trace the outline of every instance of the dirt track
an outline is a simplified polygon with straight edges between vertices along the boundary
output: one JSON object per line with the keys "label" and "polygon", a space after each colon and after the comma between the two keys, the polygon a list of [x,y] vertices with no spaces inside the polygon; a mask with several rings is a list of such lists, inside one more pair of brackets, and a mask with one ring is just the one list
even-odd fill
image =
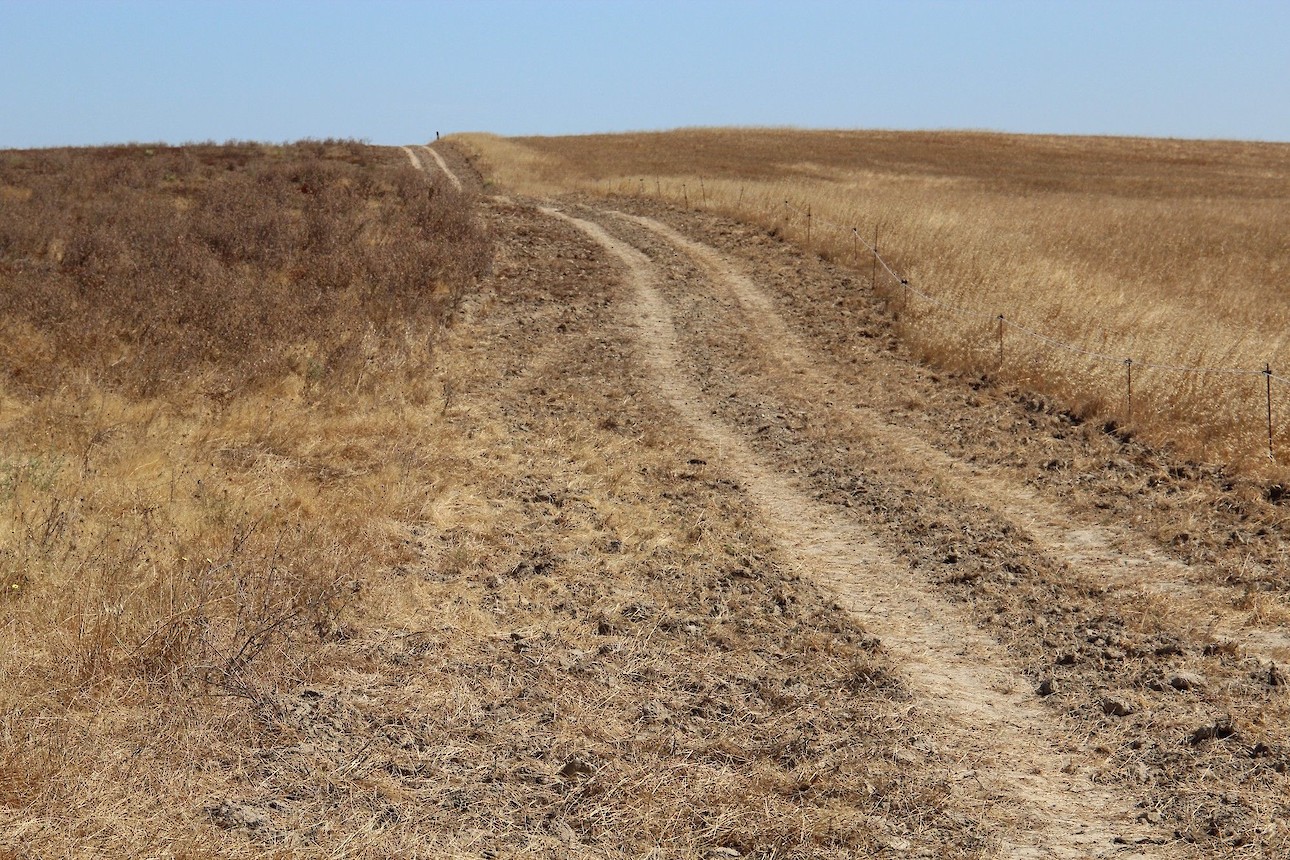
{"label": "dirt track", "polygon": [[[400,376],[385,376],[382,350],[362,354],[377,399],[332,400],[336,458],[285,445],[267,427],[217,455],[249,453],[257,470],[303,469],[334,491],[397,501],[353,520],[377,552],[344,554],[343,601],[274,641],[276,669],[230,682],[141,690],[141,674],[86,698],[34,757],[0,758],[12,778],[0,790],[0,856],[387,857],[830,860],[885,856],[964,860],[1103,857],[1184,858],[1290,857],[1290,581],[1290,492],[1172,457],[1024,391],[927,367],[907,352],[901,308],[870,291],[866,275],[786,243],[773,223],[755,226],[642,198],[501,196],[450,141],[386,152],[415,198],[443,195],[493,237],[491,266],[452,298],[455,313]],[[46,718],[21,706],[0,731],[11,742]],[[351,449],[352,432],[398,434],[389,447]],[[68,789],[61,737],[90,781]],[[292,420],[291,438],[317,444],[310,410]],[[33,699],[68,695],[36,676]]]}
{"label": "dirt track", "polygon": [[[758,462],[739,433],[713,417],[702,395],[681,371],[677,338],[669,309],[657,287],[658,272],[648,258],[590,221],[569,219],[625,265],[637,298],[628,318],[639,328],[641,349],[666,399],[713,449],[720,466],[733,475],[766,514],[768,526],[802,573],[828,584],[868,630],[879,637],[901,665],[921,709],[926,709],[960,757],[953,778],[960,784],[972,779],[982,791],[982,808],[1007,834],[1001,846],[1010,857],[1093,857],[1111,852],[1132,831],[1132,805],[1126,797],[1096,785],[1086,776],[1091,767],[1066,762],[1051,718],[1033,704],[1026,683],[996,644],[963,618],[958,610],[923,586],[917,575],[882,550],[873,536],[812,500],[786,477]],[[712,260],[716,252],[686,241],[684,248]],[[669,234],[654,222],[636,218],[637,223]],[[750,296],[764,316],[770,314],[765,304]],[[790,342],[784,350],[798,352]]]}
{"label": "dirt track", "polygon": [[[1285,677],[1277,663],[1290,656],[1281,608],[1279,511],[1253,501],[1239,483],[1194,464],[1177,464],[1019,392],[995,391],[983,380],[945,377],[902,354],[893,318],[853,273],[801,254],[756,228],[636,201],[563,201],[537,206],[501,198],[492,207],[506,258],[539,246],[556,259],[594,262],[540,277],[558,278],[558,302],[599,294],[606,309],[585,337],[641,377],[633,408],[659,409],[656,428],[733,486],[760,513],[759,526],[794,570],[828,590],[864,630],[877,636],[912,697],[905,710],[910,732],[932,738],[900,766],[950,786],[949,808],[969,811],[994,838],[998,856],[1244,856],[1252,845],[1274,857],[1287,845],[1276,821],[1288,813]],[[525,332],[546,380],[563,375],[561,339]],[[458,151],[428,149],[449,178],[478,193],[478,182]],[[597,412],[609,403],[560,406],[591,411],[606,426],[639,426],[636,419]],[[948,824],[919,820],[929,837]],[[932,840],[944,846],[956,838],[951,827]],[[578,229],[554,232],[553,219]]]}

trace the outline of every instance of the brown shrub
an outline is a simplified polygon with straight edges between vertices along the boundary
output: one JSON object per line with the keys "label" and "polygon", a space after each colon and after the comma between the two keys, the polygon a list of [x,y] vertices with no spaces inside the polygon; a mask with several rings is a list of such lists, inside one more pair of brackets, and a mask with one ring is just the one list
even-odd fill
{"label": "brown shrub", "polygon": [[339,140],[280,146],[248,144],[0,152],[0,620],[0,717],[44,689],[87,690],[122,681],[167,690],[211,687],[247,696],[304,666],[366,571],[386,563],[394,551],[381,523],[411,516],[418,506],[425,399],[434,395],[431,363],[435,336],[491,259],[490,242],[460,192],[410,167],[398,151]]}
{"label": "brown shrub", "polygon": [[301,361],[316,375],[360,372],[358,342],[367,333],[382,339],[411,326],[426,336],[451,313],[464,288],[488,266],[488,241],[455,190],[441,181],[429,181],[387,152],[357,143],[328,141],[273,148],[254,144],[0,152],[0,187],[15,189],[0,212],[0,312],[9,336],[0,347],[0,373],[9,385],[28,394],[47,391],[83,374],[111,388],[145,396],[176,389],[201,376],[215,389],[262,386],[300,369]]}

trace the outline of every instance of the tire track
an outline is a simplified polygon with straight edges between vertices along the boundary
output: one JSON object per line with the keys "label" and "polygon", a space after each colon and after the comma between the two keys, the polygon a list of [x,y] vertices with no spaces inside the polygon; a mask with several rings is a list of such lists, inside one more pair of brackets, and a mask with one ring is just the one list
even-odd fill
{"label": "tire track", "polygon": [[1128,849],[1123,840],[1133,826],[1133,798],[1090,779],[1091,764],[1070,750],[1049,715],[1034,703],[1024,679],[1013,668],[1000,647],[968,620],[958,608],[938,597],[915,573],[889,556],[869,533],[814,500],[760,460],[739,432],[712,416],[712,410],[680,367],[680,349],[670,310],[659,289],[658,269],[641,251],[609,235],[602,226],[547,208],[542,210],[577,227],[625,266],[632,295],[631,320],[642,356],[664,398],[707,444],[718,450],[721,464],[734,475],[761,509],[789,561],[805,575],[826,582],[865,627],[880,638],[897,663],[905,666],[906,682],[918,704],[945,732],[946,746],[954,751],[957,783],[979,803],[981,815],[997,826],[1006,857],[1081,858],[1109,856],[1175,856],[1143,845]]}
{"label": "tire track", "polygon": [[425,150],[434,160],[456,190],[460,192],[464,190],[462,182],[459,178],[449,167],[446,162],[438,152],[426,145],[421,145],[421,149]]}
{"label": "tire track", "polygon": [[[1047,553],[1115,591],[1127,595],[1149,593],[1168,600],[1184,616],[1200,623],[1192,638],[1224,639],[1240,644],[1251,656],[1282,661],[1290,660],[1290,636],[1285,628],[1260,627],[1255,613],[1233,607],[1242,594],[1235,588],[1202,580],[1203,573],[1166,556],[1127,533],[1092,523],[1073,520],[1072,514],[1042,499],[1030,488],[990,474],[975,465],[963,462],[894,425],[878,410],[858,402],[849,402],[843,411],[834,407],[830,421],[863,421],[865,433],[882,446],[920,464],[963,503],[984,504],[1029,537]],[[846,385],[829,375],[776,310],[774,302],[736,263],[708,245],[697,242],[655,219],[614,211],[613,215],[659,236],[693,260],[716,288],[748,317],[747,335],[760,341],[762,354],[783,365],[786,378],[813,379],[821,386],[836,389],[838,399],[846,398]]]}
{"label": "tire track", "polygon": [[[463,186],[460,180],[450,168],[440,154],[425,144],[418,147],[430,155],[448,180],[458,192],[463,191]],[[419,171],[428,172],[424,163],[412,148],[407,145],[398,147],[407,155],[412,165]]]}
{"label": "tire track", "polygon": [[400,146],[400,148],[408,157],[413,167],[418,170],[424,172],[425,170],[423,163],[411,148],[407,146]]}

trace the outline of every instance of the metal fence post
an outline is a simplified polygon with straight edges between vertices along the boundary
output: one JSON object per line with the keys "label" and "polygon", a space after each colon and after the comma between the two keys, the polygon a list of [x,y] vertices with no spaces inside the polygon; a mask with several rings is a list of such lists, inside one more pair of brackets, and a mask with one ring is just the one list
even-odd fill
{"label": "metal fence post", "polygon": [[1268,450],[1269,458],[1275,463],[1273,436],[1272,393],[1272,373],[1270,363],[1265,363],[1266,403],[1268,446]]}
{"label": "metal fence post", "polygon": [[1126,425],[1133,423],[1132,422],[1132,358],[1128,357],[1123,361],[1126,367],[1127,377],[1127,412]]}

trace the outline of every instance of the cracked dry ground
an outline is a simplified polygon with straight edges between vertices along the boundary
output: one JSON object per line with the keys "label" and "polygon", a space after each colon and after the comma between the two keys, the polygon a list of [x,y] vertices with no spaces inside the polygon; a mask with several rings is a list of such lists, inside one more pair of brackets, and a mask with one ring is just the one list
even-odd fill
{"label": "cracked dry ground", "polygon": [[805,256],[753,227],[634,202],[575,201],[559,205],[574,221],[497,198],[479,203],[499,241],[494,276],[443,350],[444,400],[429,521],[408,526],[408,563],[372,588],[317,683],[265,702],[256,717],[274,740],[231,765],[242,789],[209,808],[232,851],[403,856],[1145,856],[1284,856],[1287,769],[1280,572],[1285,528],[1279,507],[1240,481],[1110,436],[1032,398],[927,370],[900,353],[891,320],[854,273]]}

